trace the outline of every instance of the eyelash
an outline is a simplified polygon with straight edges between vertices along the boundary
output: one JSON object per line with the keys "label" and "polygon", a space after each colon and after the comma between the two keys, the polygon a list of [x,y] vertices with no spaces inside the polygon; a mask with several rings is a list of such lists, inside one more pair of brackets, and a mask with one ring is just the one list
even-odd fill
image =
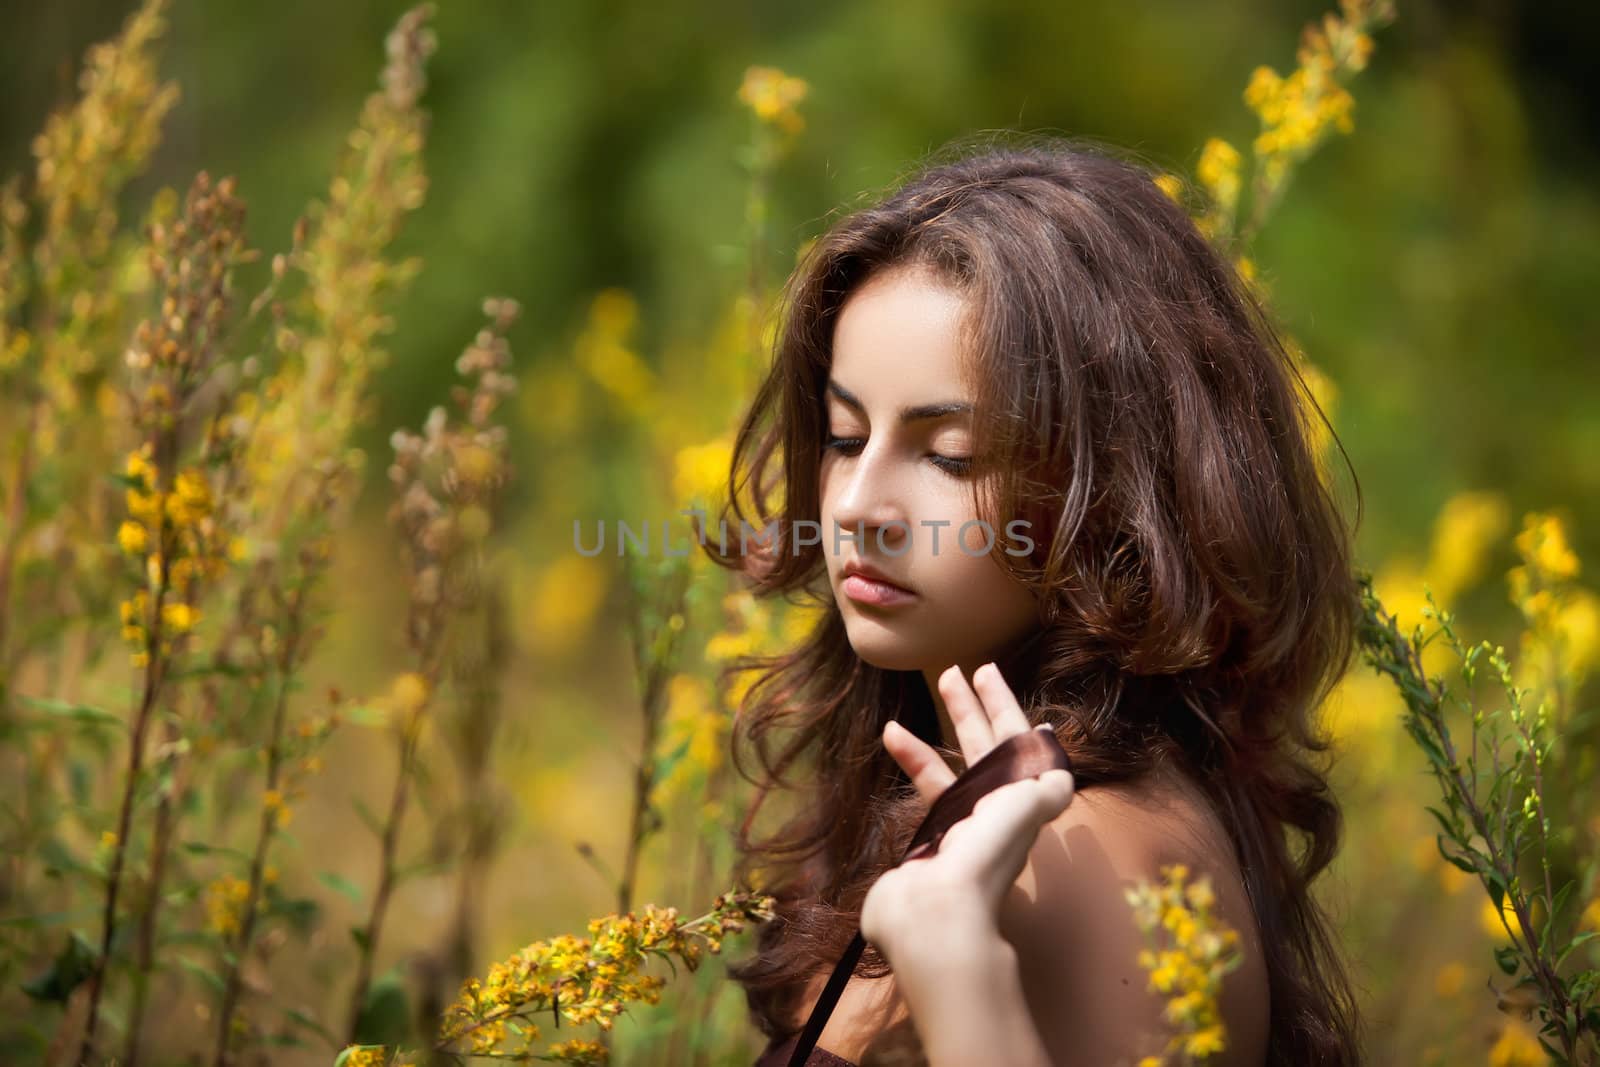
{"label": "eyelash", "polygon": [[[970,473],[972,461],[968,458],[958,458],[935,454],[928,456],[934,465],[955,477]],[[864,443],[861,439],[830,436],[825,442],[824,449],[832,449],[846,455],[855,455],[850,449],[857,449]]]}

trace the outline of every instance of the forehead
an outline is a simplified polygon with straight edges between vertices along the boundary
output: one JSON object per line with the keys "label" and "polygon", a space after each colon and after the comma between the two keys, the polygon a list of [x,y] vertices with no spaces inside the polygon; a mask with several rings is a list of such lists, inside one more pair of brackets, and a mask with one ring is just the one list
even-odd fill
{"label": "forehead", "polygon": [[848,297],[836,321],[833,336],[831,377],[860,397],[868,407],[897,405],[915,401],[925,393],[930,400],[950,400],[965,395],[964,376],[968,368],[958,331],[966,305],[962,296],[922,268],[902,268],[872,277]]}

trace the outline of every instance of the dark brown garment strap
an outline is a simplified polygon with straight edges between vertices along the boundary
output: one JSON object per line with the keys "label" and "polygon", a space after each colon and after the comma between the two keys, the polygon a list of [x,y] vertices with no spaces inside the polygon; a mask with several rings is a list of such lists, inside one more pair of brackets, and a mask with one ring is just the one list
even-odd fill
{"label": "dark brown garment strap", "polygon": [[[938,796],[912,838],[900,862],[936,853],[945,831],[970,813],[980,797],[1003,785],[1026,778],[1036,777],[1052,769],[1071,770],[1071,760],[1048,724],[1004,740],[968,768]],[[789,1061],[789,1067],[803,1067],[864,950],[866,941],[858,929],[833,971],[817,1001]]]}

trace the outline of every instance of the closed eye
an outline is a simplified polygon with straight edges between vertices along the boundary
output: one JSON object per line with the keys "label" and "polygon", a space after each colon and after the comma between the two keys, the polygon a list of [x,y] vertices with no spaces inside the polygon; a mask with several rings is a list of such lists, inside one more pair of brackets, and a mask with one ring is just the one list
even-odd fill
{"label": "closed eye", "polygon": [[[970,473],[972,460],[968,457],[951,457],[936,453],[930,453],[927,458],[940,469],[954,476],[960,476]],[[825,442],[824,447],[848,456],[857,455],[865,443],[864,439],[829,436]]]}

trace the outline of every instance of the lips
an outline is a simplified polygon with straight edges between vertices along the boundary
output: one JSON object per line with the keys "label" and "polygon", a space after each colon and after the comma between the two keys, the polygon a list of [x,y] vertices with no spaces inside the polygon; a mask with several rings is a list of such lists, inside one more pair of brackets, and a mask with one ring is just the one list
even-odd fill
{"label": "lips", "polygon": [[907,586],[876,569],[858,560],[852,560],[843,567],[842,577],[848,577],[852,575],[858,575],[862,578],[892,586],[904,592],[910,593],[915,592]]}

